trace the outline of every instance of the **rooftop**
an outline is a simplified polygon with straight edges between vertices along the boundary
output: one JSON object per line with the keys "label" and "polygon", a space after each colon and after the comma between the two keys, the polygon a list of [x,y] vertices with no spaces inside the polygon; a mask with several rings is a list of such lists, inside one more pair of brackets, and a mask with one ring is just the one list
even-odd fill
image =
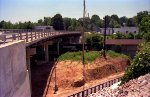
{"label": "rooftop", "polygon": [[107,39],[106,41],[106,45],[137,45],[143,42],[143,40],[141,39]]}

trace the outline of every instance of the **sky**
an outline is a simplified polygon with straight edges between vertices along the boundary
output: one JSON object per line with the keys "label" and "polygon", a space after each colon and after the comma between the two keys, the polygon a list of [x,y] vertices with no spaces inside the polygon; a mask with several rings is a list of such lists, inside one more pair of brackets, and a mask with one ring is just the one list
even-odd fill
{"label": "sky", "polygon": [[[44,18],[42,17],[52,17],[56,14],[59,13],[64,17],[77,18],[77,19],[83,16],[83,0],[0,0],[0,21],[4,20],[13,22],[13,23],[21,21],[21,22],[28,21],[37,22],[37,20],[42,19]],[[101,19],[106,15],[108,15],[117,14],[119,17],[124,16],[131,17],[135,16],[138,12],[148,10],[146,11],[150,11],[150,0],[86,0],[86,7],[88,14],[89,12],[90,17],[94,14],[95,14],[99,15]]]}

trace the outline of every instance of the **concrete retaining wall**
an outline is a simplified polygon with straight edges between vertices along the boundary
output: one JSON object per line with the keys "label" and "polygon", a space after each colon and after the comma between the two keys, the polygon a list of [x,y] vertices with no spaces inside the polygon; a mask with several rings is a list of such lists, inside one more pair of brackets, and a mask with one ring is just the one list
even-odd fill
{"label": "concrete retaining wall", "polygon": [[26,59],[25,42],[23,41],[16,41],[18,42],[7,43],[9,44],[0,45],[0,97],[31,97],[29,81],[29,75],[27,69],[26,63]]}

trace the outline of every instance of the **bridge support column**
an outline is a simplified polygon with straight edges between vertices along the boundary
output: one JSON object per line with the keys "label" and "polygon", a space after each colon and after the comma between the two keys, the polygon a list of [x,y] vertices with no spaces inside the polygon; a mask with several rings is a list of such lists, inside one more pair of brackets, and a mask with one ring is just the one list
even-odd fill
{"label": "bridge support column", "polygon": [[45,61],[48,62],[49,62],[49,55],[48,48],[48,44],[46,43],[44,44],[45,52]]}
{"label": "bridge support column", "polygon": [[48,62],[49,62],[49,56],[48,45],[49,45],[48,42],[45,42],[44,45],[45,57],[45,61]]}

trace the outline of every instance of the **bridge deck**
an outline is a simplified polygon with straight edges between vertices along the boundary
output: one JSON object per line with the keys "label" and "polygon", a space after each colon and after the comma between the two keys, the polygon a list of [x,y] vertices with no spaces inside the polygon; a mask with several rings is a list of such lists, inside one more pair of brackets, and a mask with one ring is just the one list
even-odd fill
{"label": "bridge deck", "polygon": [[56,37],[60,36],[73,35],[79,35],[82,33],[78,32],[62,31],[57,31],[53,32],[49,30],[0,30],[0,44],[6,43],[19,40],[24,40],[26,43],[26,47],[38,42],[43,40]]}

